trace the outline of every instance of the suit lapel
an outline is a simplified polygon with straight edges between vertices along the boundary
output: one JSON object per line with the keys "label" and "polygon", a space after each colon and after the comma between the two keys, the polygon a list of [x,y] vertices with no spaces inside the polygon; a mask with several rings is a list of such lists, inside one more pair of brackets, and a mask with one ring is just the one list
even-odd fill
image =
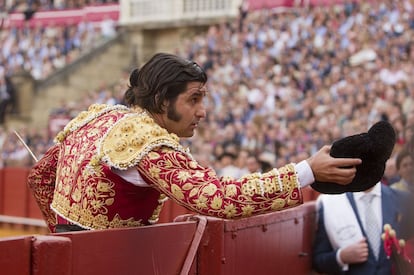
{"label": "suit lapel", "polygon": [[382,206],[383,225],[389,223],[387,224],[392,224],[393,228],[398,225],[398,221],[396,219],[398,212],[396,203],[399,203],[397,202],[393,201],[392,194],[388,188],[382,187],[382,191],[381,189],[382,195],[382,203],[381,208]]}
{"label": "suit lapel", "polygon": [[353,194],[349,192],[350,193],[346,193],[346,195],[351,205],[358,222],[359,225],[362,233],[365,237],[366,235],[361,219],[360,215],[357,208]]}

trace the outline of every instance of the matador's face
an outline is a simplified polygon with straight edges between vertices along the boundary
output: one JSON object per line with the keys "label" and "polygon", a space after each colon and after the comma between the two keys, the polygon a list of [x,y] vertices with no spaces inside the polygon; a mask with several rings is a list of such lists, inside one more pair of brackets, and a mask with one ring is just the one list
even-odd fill
{"label": "matador's face", "polygon": [[166,109],[165,113],[161,115],[160,125],[167,129],[170,133],[174,133],[181,137],[190,137],[194,135],[194,131],[198,126],[201,119],[205,118],[206,114],[206,109],[203,102],[204,97],[206,96],[207,90],[204,84],[199,82],[189,82],[185,91],[178,96],[175,102],[166,102]]}

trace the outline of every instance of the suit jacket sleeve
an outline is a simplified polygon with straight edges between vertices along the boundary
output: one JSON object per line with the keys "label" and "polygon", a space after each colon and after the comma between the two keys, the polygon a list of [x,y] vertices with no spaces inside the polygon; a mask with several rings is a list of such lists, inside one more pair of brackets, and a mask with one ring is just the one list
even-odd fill
{"label": "suit jacket sleeve", "polygon": [[313,267],[316,271],[321,273],[338,274],[342,274],[342,269],[337,262],[336,257],[337,250],[334,250],[330,243],[325,227],[324,222],[323,208],[322,203],[318,212],[318,222],[314,241],[313,248],[312,263]]}
{"label": "suit jacket sleeve", "polygon": [[32,192],[39,207],[51,232],[54,232],[54,228],[56,224],[56,215],[50,207],[53,197],[55,187],[56,175],[56,171],[59,149],[58,145],[55,145],[50,148],[40,160],[36,163],[30,171],[28,177],[27,184],[29,188]]}

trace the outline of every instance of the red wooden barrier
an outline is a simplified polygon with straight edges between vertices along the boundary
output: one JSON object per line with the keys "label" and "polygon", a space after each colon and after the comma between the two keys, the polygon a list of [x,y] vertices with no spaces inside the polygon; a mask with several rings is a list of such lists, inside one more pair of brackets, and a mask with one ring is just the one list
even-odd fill
{"label": "red wooden barrier", "polygon": [[[315,224],[315,202],[309,202],[298,207],[283,211],[239,220],[225,220],[207,217],[188,215],[178,217],[175,222],[137,228],[84,231],[16,238],[0,239],[0,265],[2,274],[21,274],[46,275],[50,274],[75,275],[98,274],[102,275],[123,274],[164,274],[162,275],[179,274],[183,267],[188,266],[188,274],[197,275],[223,275],[232,274],[245,275],[258,274],[262,275],[273,274],[311,274],[311,249]],[[197,235],[201,238],[200,245],[194,245]],[[198,217],[200,223],[194,222],[194,217]],[[205,228],[201,227],[202,221],[207,223]],[[191,254],[197,255],[194,262]]]}
{"label": "red wooden barrier", "polygon": [[314,190],[314,189],[309,186],[306,187],[301,189],[302,190],[303,200],[305,202],[307,202],[312,201],[316,199],[318,195],[318,192]]}
{"label": "red wooden barrier", "polygon": [[258,274],[262,275],[273,274],[309,274],[311,270],[311,249],[315,224],[315,202],[310,202],[289,210],[238,220],[225,220],[209,218],[205,232],[198,251],[197,270],[199,275],[206,275],[210,274],[221,275],[234,274],[243,275]]}
{"label": "red wooden barrier", "polygon": [[4,204],[4,171],[5,171],[4,169],[0,169],[0,214],[5,213],[3,212]]}
{"label": "red wooden barrier", "polygon": [[31,236],[26,237],[0,238],[0,274],[6,274],[31,275]]}
{"label": "red wooden barrier", "polygon": [[[68,275],[72,274],[72,242],[70,238],[57,236],[35,236],[32,240],[32,271],[31,275]],[[86,245],[83,249],[89,249]]]}
{"label": "red wooden barrier", "polygon": [[78,232],[53,234],[55,236],[62,236],[70,238],[72,242],[72,274],[76,275],[97,274],[103,275],[124,274],[159,274],[166,275],[179,274],[196,230],[197,226],[196,222],[182,222],[178,223],[169,223],[137,228],[88,231],[82,231]]}
{"label": "red wooden barrier", "polygon": [[5,215],[17,217],[21,217],[37,219],[43,219],[41,212],[32,194],[27,186],[27,177],[29,172],[29,168],[17,167],[7,167],[0,170],[0,215]]}
{"label": "red wooden barrier", "polygon": [[181,215],[189,214],[193,213],[192,212],[174,202],[175,201],[169,200],[165,202],[160,214],[158,223],[166,223],[174,221],[175,218]]}
{"label": "red wooden barrier", "polygon": [[4,169],[4,178],[3,195],[2,199],[3,203],[3,215],[15,216],[22,217],[27,217],[28,211],[28,204],[27,204],[29,193],[26,183],[27,176],[26,169],[15,167],[11,167]]}
{"label": "red wooden barrier", "polygon": [[27,203],[27,216],[28,218],[39,219],[43,219],[43,216],[37,203],[33,195],[29,189],[29,193]]}

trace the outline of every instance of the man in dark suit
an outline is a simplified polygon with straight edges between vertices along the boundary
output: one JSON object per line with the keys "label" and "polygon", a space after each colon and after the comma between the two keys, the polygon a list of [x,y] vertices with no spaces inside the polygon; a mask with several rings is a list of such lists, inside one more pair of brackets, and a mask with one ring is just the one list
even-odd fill
{"label": "man in dark suit", "polygon": [[[381,236],[385,224],[390,224],[400,238],[408,237],[410,230],[408,226],[409,218],[405,205],[408,198],[408,193],[395,190],[379,182],[372,188],[364,192],[346,193],[338,195],[320,195],[317,202],[318,214],[318,221],[313,250],[313,269],[318,272],[326,274],[332,274],[391,275],[392,263],[385,253]],[[373,239],[369,237],[371,231],[368,225],[370,218],[374,218],[377,223]],[[364,199],[367,195],[373,198],[370,204],[373,212],[367,214]]]}

